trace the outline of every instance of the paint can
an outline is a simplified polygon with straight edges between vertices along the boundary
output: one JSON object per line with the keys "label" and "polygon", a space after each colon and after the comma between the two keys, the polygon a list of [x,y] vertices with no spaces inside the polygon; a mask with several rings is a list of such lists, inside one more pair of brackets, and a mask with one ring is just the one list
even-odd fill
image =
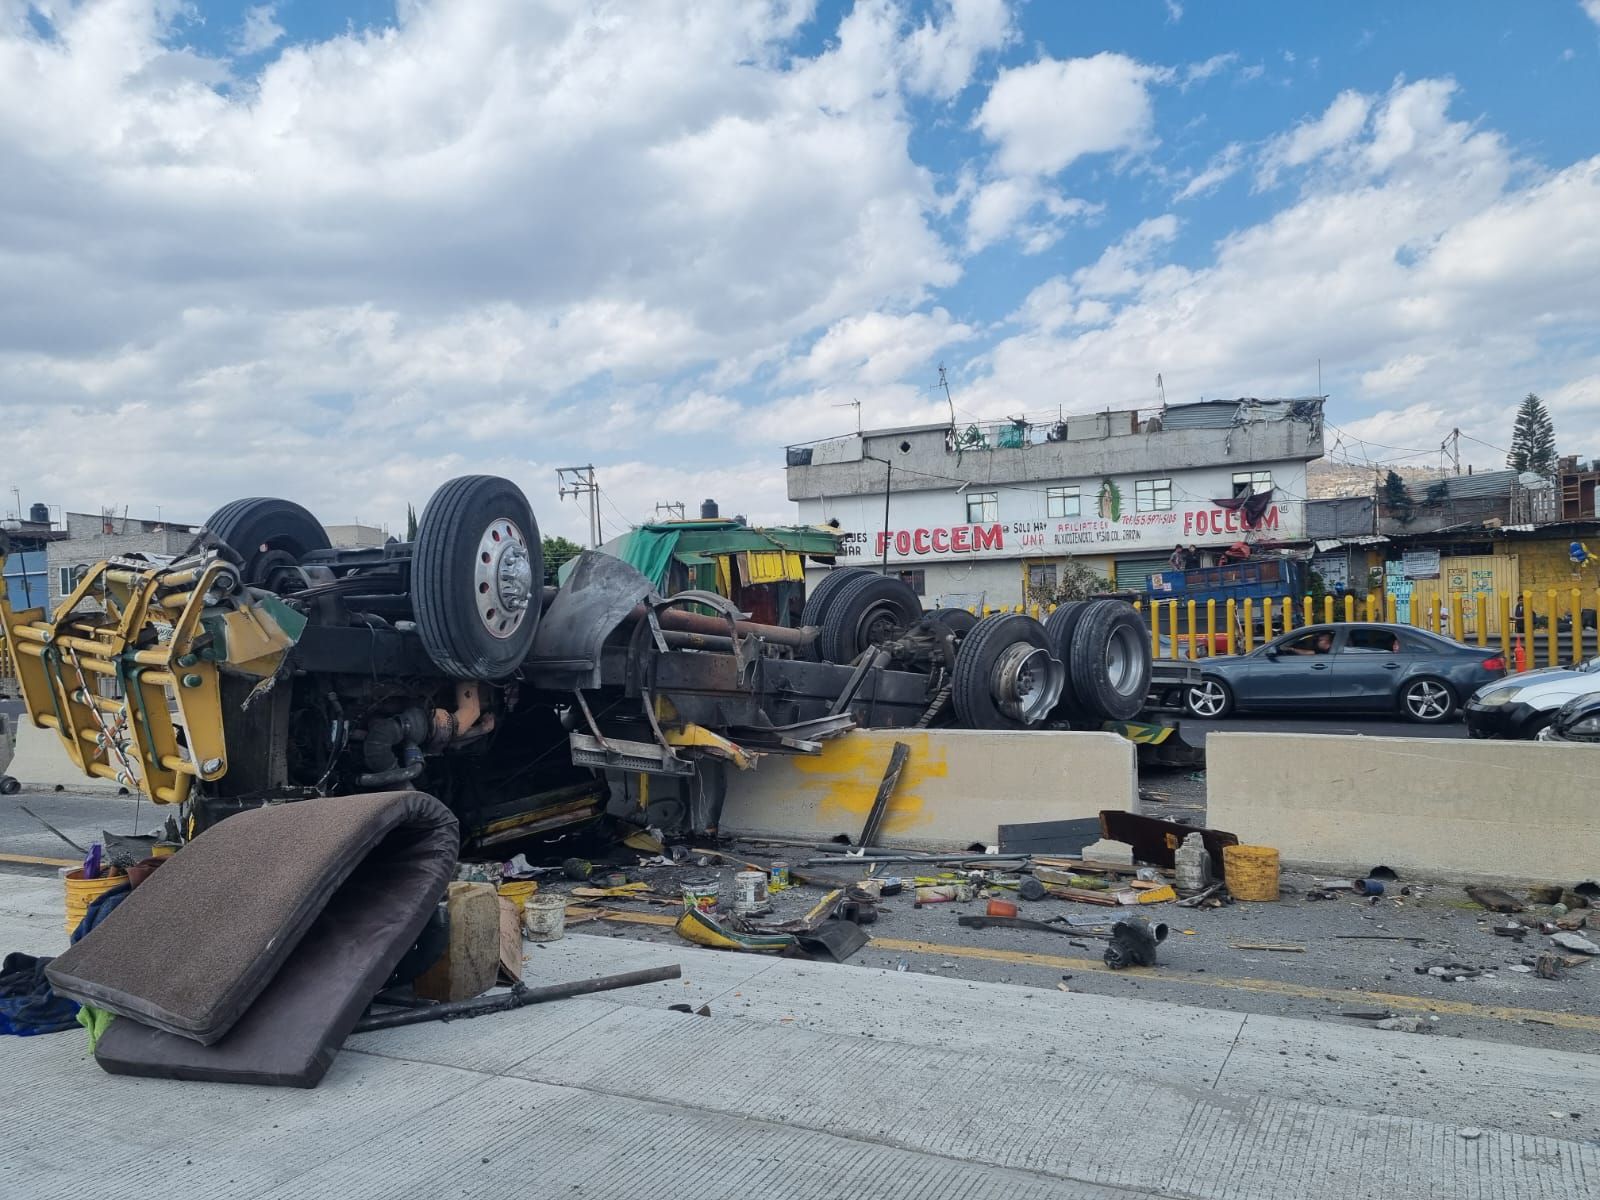
{"label": "paint can", "polygon": [[720,881],[714,877],[685,881],[682,885],[683,908],[685,912],[698,910],[709,915],[716,915],[719,905]]}
{"label": "paint can", "polygon": [[733,878],[735,888],[733,910],[736,915],[756,915],[765,913],[770,911],[768,892],[768,876],[764,871],[738,871]]}
{"label": "paint can", "polygon": [[774,862],[768,867],[769,887],[771,891],[780,891],[792,886],[790,870],[790,865],[786,862]]}
{"label": "paint can", "polygon": [[536,893],[525,898],[522,915],[524,935],[529,941],[544,942],[560,940],[564,933],[566,898],[562,895],[553,893],[543,894]]}

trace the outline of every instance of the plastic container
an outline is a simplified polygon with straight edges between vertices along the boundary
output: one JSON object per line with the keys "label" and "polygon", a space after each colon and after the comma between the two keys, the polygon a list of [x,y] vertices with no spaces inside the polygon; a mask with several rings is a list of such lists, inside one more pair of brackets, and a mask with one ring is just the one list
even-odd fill
{"label": "plastic container", "polygon": [[734,876],[734,892],[733,911],[739,915],[757,915],[770,911],[768,891],[768,875],[762,871],[739,871]]}
{"label": "plastic container", "polygon": [[563,938],[566,900],[564,896],[557,894],[534,894],[525,901],[523,909],[523,925],[526,939],[537,942],[547,942]]}
{"label": "plastic container", "polygon": [[1229,891],[1236,900],[1263,902],[1277,901],[1279,897],[1279,854],[1275,848],[1260,846],[1236,845],[1223,848],[1224,875]]}
{"label": "plastic container", "polygon": [[768,869],[770,891],[780,891],[792,886],[790,867],[788,863],[779,861],[771,863]]}
{"label": "plastic container", "polygon": [[180,848],[180,844],[172,842],[158,842],[153,846],[152,856],[156,858],[165,858],[170,857],[176,853]]}
{"label": "plastic container", "polygon": [[1175,853],[1176,886],[1179,893],[1187,895],[1202,891],[1211,884],[1211,861],[1200,833],[1192,833],[1187,835]]}
{"label": "plastic container", "polygon": [[683,907],[685,912],[697,910],[713,916],[717,913],[719,905],[720,881],[715,877],[685,881],[682,886]]}
{"label": "plastic container", "polygon": [[82,867],[67,871],[63,878],[65,893],[65,928],[69,935],[74,931],[82,920],[90,904],[103,893],[127,883],[127,876],[119,871],[106,874],[94,879],[84,880]]}
{"label": "plastic container", "polygon": [[497,888],[498,895],[509,901],[521,912],[525,911],[527,901],[538,892],[537,881],[510,881],[500,884]]}
{"label": "plastic container", "polygon": [[992,899],[988,901],[986,913],[989,917],[1014,918],[1018,913],[1018,908],[1016,904],[1008,900],[998,899]]}

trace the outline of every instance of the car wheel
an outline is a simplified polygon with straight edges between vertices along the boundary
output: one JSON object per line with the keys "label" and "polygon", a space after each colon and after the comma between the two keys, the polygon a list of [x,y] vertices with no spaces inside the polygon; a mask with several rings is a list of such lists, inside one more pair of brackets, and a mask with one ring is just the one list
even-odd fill
{"label": "car wheel", "polygon": [[823,661],[848,665],[869,648],[898,637],[922,617],[921,603],[911,587],[897,577],[865,572],[862,576],[846,583],[829,601],[817,644]]}
{"label": "car wheel", "polygon": [[1131,721],[1145,706],[1150,681],[1151,663],[1148,632],[1137,612],[1126,602],[1110,600],[1091,602],[1073,629],[1070,656],[1066,661],[1076,704],[1100,721]]}
{"label": "car wheel", "polygon": [[448,676],[464,679],[501,679],[513,673],[528,655],[539,622],[543,585],[543,553],[538,528],[524,494],[513,482],[494,476],[465,476],[444,483],[430,499],[419,521],[411,568],[412,599],[417,628],[429,656]]}
{"label": "car wheel", "polygon": [[1427,724],[1440,723],[1449,719],[1455,711],[1455,697],[1449,685],[1443,681],[1432,677],[1423,677],[1410,681],[1401,691],[1400,701],[1402,709],[1409,720]]}
{"label": "car wheel", "polygon": [[1230,714],[1234,706],[1234,697],[1228,685],[1218,679],[1207,677],[1200,684],[1188,689],[1184,697],[1185,708],[1192,716],[1203,719],[1220,719]]}
{"label": "car wheel", "polygon": [[999,730],[1028,728],[1044,721],[1056,706],[1067,675],[1063,664],[1055,657],[1043,625],[1022,614],[994,614],[977,622],[961,644],[952,678],[952,703],[962,728]]}
{"label": "car wheel", "polygon": [[266,497],[255,497],[232,501],[214,512],[205,523],[204,528],[240,556],[243,581],[252,586],[266,586],[275,571],[296,565],[307,553],[330,548],[330,540],[320,522],[304,507],[288,500]]}

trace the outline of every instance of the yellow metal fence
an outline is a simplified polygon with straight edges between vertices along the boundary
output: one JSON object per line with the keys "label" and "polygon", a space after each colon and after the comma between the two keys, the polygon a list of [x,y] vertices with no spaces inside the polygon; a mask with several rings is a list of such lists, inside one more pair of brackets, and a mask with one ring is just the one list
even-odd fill
{"label": "yellow metal fence", "polygon": [[[1600,587],[1521,591],[1521,614],[1513,597],[1482,592],[1412,599],[1410,625],[1482,646],[1498,645],[1513,670],[1582,660],[1600,655],[1600,629],[1586,627],[1586,615],[1600,614]],[[1234,601],[1135,600],[1134,609],[1148,613],[1152,654],[1161,657],[1163,636],[1176,657],[1200,658],[1211,654],[1246,653],[1265,640],[1310,624],[1341,622],[1398,622],[1396,596],[1374,593],[1362,598],[1328,596]],[[1043,620],[1056,606],[1035,604],[968,609],[979,617],[1004,612],[1026,613]]]}

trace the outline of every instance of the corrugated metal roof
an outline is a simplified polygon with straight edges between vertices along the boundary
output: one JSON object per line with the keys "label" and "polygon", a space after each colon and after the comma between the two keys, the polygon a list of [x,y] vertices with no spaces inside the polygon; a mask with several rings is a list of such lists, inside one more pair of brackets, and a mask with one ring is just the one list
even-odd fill
{"label": "corrugated metal roof", "polygon": [[1283,420],[1297,415],[1309,421],[1320,411],[1321,399],[1315,397],[1262,399],[1251,397],[1243,397],[1233,400],[1204,401],[1192,404],[1168,406],[1161,412],[1162,429],[1225,428],[1254,420]]}
{"label": "corrugated metal roof", "polygon": [[1167,430],[1203,428],[1228,428],[1232,426],[1239,409],[1239,401],[1227,401],[1175,406],[1170,406],[1161,413],[1162,429]]}
{"label": "corrugated metal roof", "polygon": [[[1513,469],[1448,477],[1444,479],[1449,499],[1456,500],[1509,496],[1519,475]],[[1414,495],[1425,495],[1430,484],[1421,484],[1413,489]]]}

